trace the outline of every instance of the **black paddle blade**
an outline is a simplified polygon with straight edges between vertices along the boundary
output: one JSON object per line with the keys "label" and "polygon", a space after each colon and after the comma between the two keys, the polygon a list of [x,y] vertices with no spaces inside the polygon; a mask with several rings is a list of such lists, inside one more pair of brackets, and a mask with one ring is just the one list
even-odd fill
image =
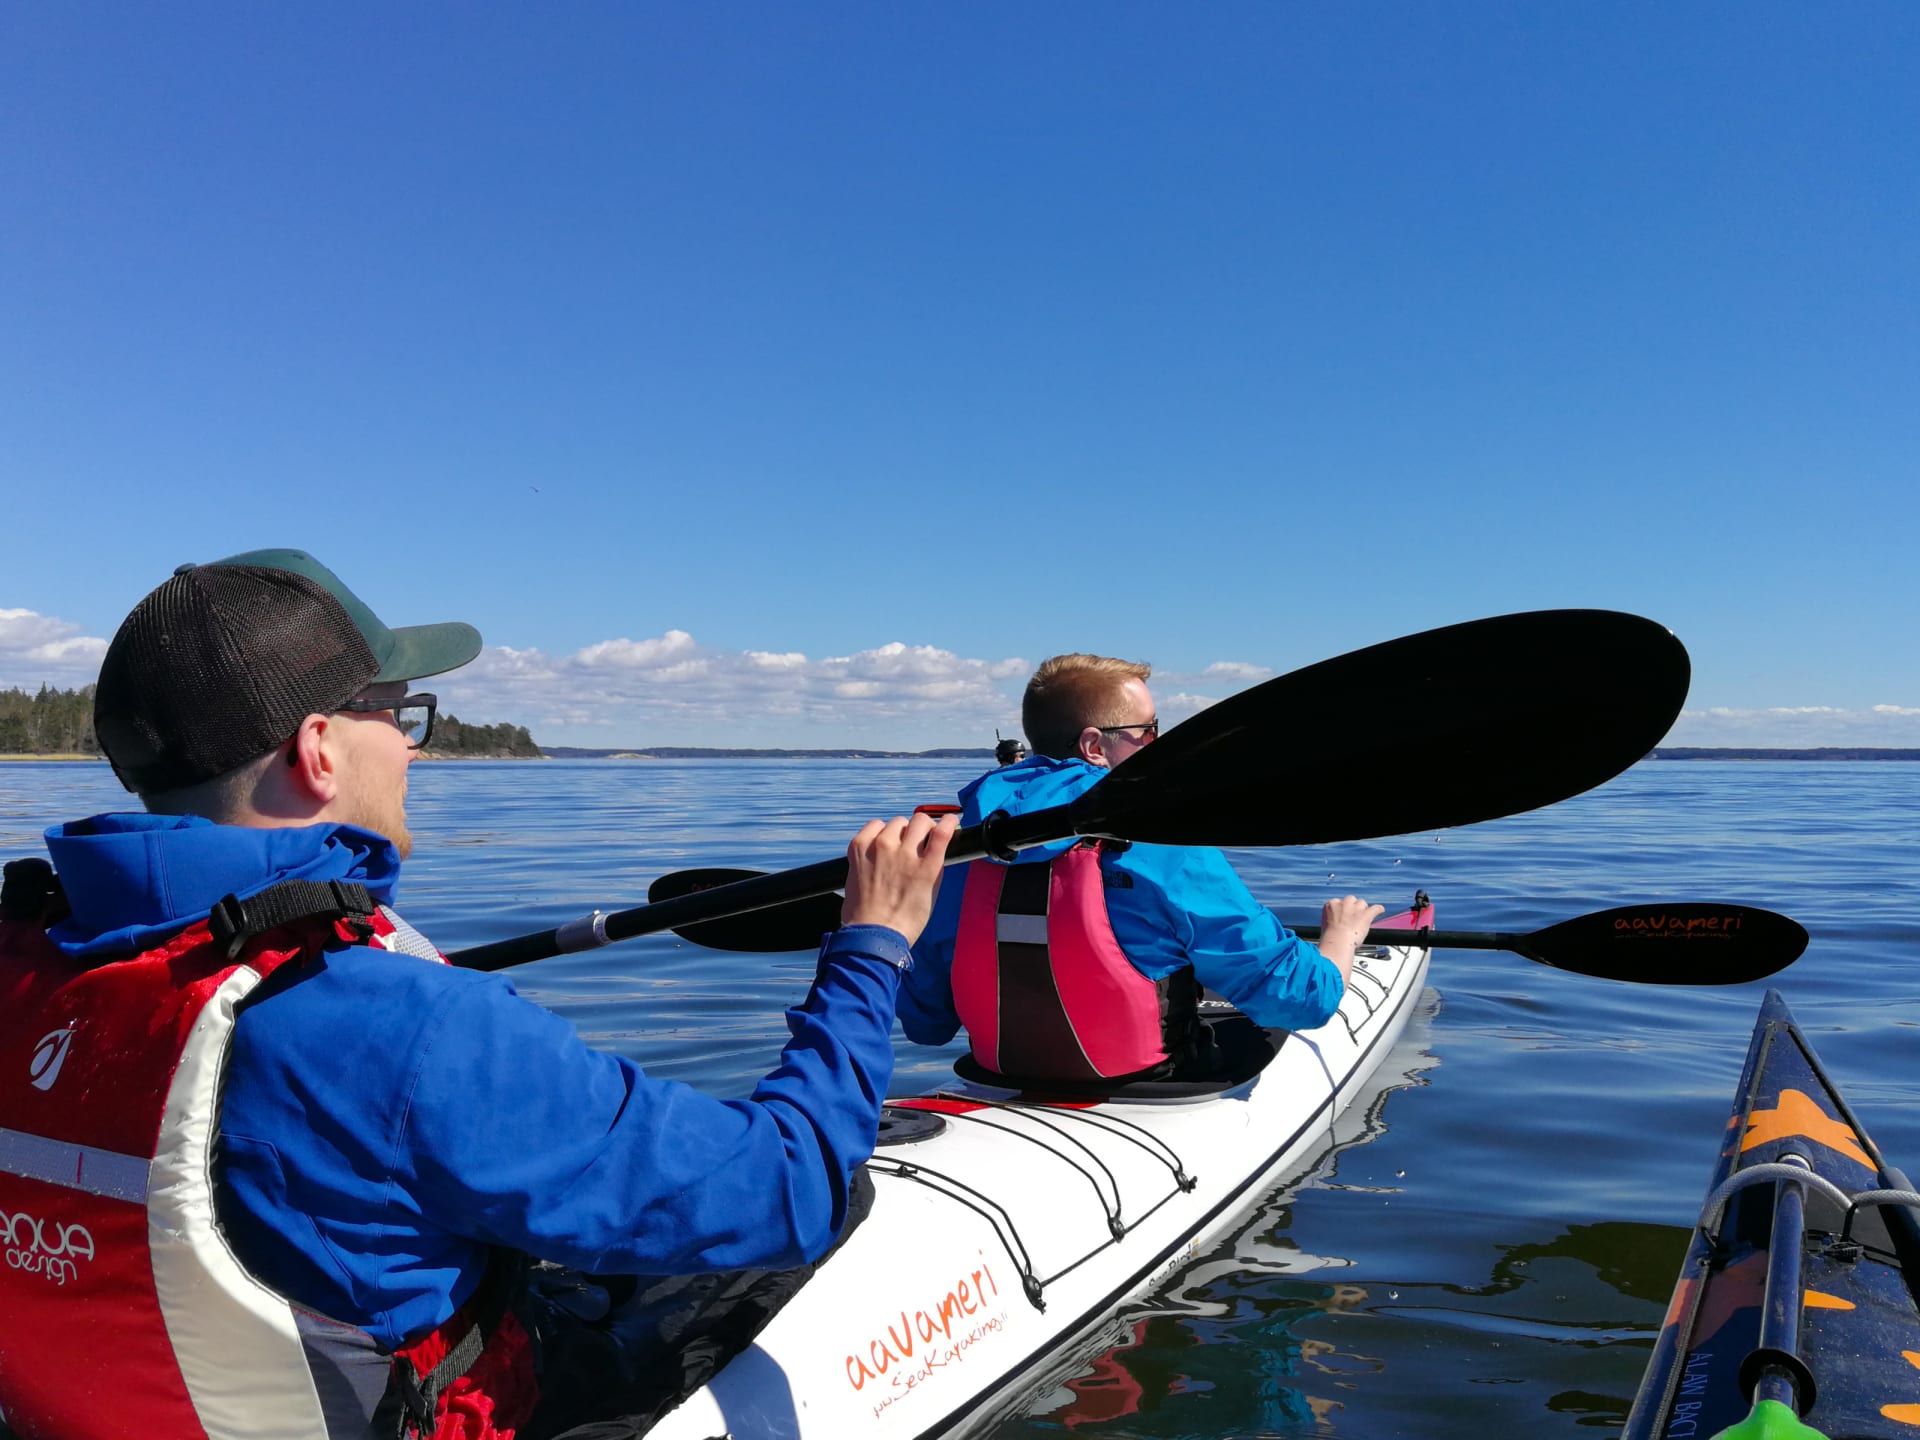
{"label": "black paddle blade", "polygon": [[1809,939],[1806,929],[1785,915],[1742,905],[1692,902],[1672,905],[1633,905],[1588,914],[1522,937],[1515,937],[1514,950],[1555,968],[1610,980],[1666,985],[1733,985],[1761,979],[1786,968],[1804,952]]}
{"label": "black paddle blade", "polygon": [[1676,719],[1688,691],[1691,662],[1670,631],[1643,617],[1601,610],[1551,610],[1494,617],[1399,638],[1291,672],[1214,705],[1130,757],[1072,807],[1077,833],[1160,843],[1265,846],[1346,841],[1472,824],[1545,806],[1599,785],[1646,756]]}
{"label": "black paddle blade", "polygon": [[[711,950],[767,954],[817,948],[823,935],[840,927],[841,896],[832,893],[810,896],[787,903],[673,929],[682,938]],[[763,875],[763,871],[718,867],[683,870],[662,876],[649,887],[648,902],[653,904]]]}

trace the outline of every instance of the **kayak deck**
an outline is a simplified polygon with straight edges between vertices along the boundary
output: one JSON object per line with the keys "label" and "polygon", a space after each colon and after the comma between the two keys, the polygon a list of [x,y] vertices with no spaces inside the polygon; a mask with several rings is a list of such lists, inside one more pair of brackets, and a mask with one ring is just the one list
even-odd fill
{"label": "kayak deck", "polygon": [[[1912,1191],[1903,1173],[1885,1164],[1777,993],[1769,990],[1761,1009],[1703,1212],[1622,1440],[1707,1440],[1748,1417],[1756,1384],[1770,1367],[1792,1382],[1803,1423],[1825,1437],[1920,1437],[1920,1318],[1910,1277],[1920,1276],[1920,1229],[1908,1204],[1855,1204],[1866,1193]],[[1798,1226],[1790,1207],[1805,1206]],[[1800,1195],[1783,1197],[1783,1181]]]}
{"label": "kayak deck", "polygon": [[1289,1033],[1261,1071],[1212,1095],[1142,1095],[1131,1102],[1038,1095],[966,1081],[888,1108],[918,1134],[885,1141],[868,1167],[877,1188],[872,1213],[747,1350],[654,1431],[660,1437],[885,1437],[969,1433],[988,1426],[1131,1296],[1146,1292],[1184,1265],[1275,1185],[1306,1168],[1334,1141],[1333,1121],[1368,1081],[1404,1029],[1423,985],[1429,951],[1414,942],[1363,954],[1338,1014],[1318,1030]]}

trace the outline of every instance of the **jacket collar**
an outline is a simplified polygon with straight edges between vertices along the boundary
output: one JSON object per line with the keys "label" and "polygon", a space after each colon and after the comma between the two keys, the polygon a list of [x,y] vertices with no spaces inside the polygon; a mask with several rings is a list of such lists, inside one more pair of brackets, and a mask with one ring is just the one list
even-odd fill
{"label": "jacket collar", "polygon": [[385,837],[355,826],[331,824],[289,828],[259,828],[219,825],[198,816],[106,814],[54,827],[46,832],[47,846],[73,914],[49,931],[49,938],[71,957],[91,959],[135,953],[153,947],[205,915],[228,893],[244,899],[282,880],[349,880],[364,884],[379,903],[391,903],[399,872],[399,854]]}

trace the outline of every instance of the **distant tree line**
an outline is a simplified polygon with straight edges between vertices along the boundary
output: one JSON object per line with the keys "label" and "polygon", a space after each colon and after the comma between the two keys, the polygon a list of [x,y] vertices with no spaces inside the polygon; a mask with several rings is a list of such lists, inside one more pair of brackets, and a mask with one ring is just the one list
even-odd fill
{"label": "distant tree line", "polygon": [[100,754],[92,723],[94,687],[90,684],[77,690],[57,690],[43,684],[36,694],[17,689],[0,690],[0,754]]}
{"label": "distant tree line", "polygon": [[541,758],[543,753],[526,728],[505,723],[488,726],[464,724],[449,713],[436,718],[428,748],[431,752],[462,756],[472,756]]}
{"label": "distant tree line", "polygon": [[[0,754],[101,754],[92,723],[95,686],[88,685],[75,690],[58,690],[43,684],[35,694],[19,689],[0,690]],[[437,717],[429,749],[453,755],[539,757],[543,754],[526,727],[507,724],[469,725],[448,714]]]}

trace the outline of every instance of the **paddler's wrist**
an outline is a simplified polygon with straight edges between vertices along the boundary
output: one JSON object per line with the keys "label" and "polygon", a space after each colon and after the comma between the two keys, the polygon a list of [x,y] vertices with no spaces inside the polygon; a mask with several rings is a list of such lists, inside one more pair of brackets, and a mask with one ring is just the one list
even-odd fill
{"label": "paddler's wrist", "polygon": [[862,923],[844,926],[828,934],[823,941],[820,958],[822,964],[841,955],[863,955],[880,959],[902,973],[912,968],[913,960],[910,944],[901,932],[885,925]]}

